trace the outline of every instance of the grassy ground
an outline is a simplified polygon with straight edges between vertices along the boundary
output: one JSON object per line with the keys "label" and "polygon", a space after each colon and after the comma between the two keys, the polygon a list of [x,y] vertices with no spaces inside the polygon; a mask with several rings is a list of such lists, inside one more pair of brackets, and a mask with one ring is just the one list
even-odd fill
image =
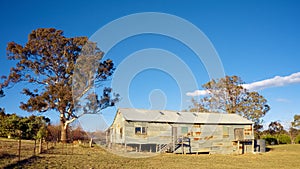
{"label": "grassy ground", "polygon": [[154,168],[152,169],[161,168],[171,169],[182,168],[220,168],[224,169],[229,168],[238,168],[242,169],[249,168],[273,168],[288,169],[299,168],[300,158],[300,145],[282,145],[270,147],[272,151],[262,154],[231,155],[198,155],[164,154],[148,158],[141,158],[137,159],[121,157],[107,152],[99,147],[87,148],[79,146],[75,147],[71,146],[67,148],[59,145],[55,149],[50,149],[47,153],[41,154],[34,158],[32,158],[18,165],[13,165],[9,168],[27,168],[31,169],[36,168],[76,168],[85,169],[98,168],[102,169],[109,168]]}
{"label": "grassy ground", "polygon": [[[19,160],[19,147],[18,140],[14,139],[0,138],[0,168],[4,168],[5,166],[9,166],[10,164],[14,164],[18,162]],[[21,142],[20,161],[25,161],[32,157],[35,154],[34,149],[34,141],[32,140],[22,140]],[[36,149],[36,154],[38,151],[38,144],[37,142]],[[45,150],[46,148],[46,144],[44,142],[43,146]],[[51,146],[49,145],[48,145],[49,147]]]}
{"label": "grassy ground", "polygon": [[[18,140],[12,139],[8,139],[0,138],[0,168],[9,164],[14,163],[18,161]],[[21,149],[20,160],[22,160],[26,159],[30,157],[35,153],[33,153],[34,147],[34,143],[33,141],[23,140],[21,143]]]}

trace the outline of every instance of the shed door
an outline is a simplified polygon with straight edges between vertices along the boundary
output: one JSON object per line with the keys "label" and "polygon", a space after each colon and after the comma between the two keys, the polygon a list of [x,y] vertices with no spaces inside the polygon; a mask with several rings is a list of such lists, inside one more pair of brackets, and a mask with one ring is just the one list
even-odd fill
{"label": "shed door", "polygon": [[234,134],[235,140],[244,140],[244,128],[238,128],[234,129]]}

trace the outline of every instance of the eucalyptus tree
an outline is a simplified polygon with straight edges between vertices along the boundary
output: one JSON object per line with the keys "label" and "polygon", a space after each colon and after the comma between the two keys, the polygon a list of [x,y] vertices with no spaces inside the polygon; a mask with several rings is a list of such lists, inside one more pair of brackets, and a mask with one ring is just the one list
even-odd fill
{"label": "eucalyptus tree", "polygon": [[242,86],[244,83],[239,76],[225,76],[225,77],[217,80],[213,79],[202,86],[209,94],[199,99],[199,101],[192,99],[193,104],[191,108],[193,111],[208,112],[214,112],[234,114],[238,114],[248,119],[253,121],[255,123],[254,128],[256,130],[262,129],[261,122],[261,118],[270,110],[270,106],[267,104],[267,100],[261,95],[255,91],[250,91]]}
{"label": "eucalyptus tree", "polygon": [[[68,38],[63,35],[63,31],[52,28],[40,28],[31,32],[25,45],[21,45],[15,42],[8,43],[7,48],[7,55],[9,60],[14,60],[17,64],[10,69],[9,75],[3,77],[3,81],[0,86],[0,89],[13,87],[17,83],[27,84],[22,93],[28,97],[27,102],[21,102],[20,108],[29,112],[45,112],[51,110],[55,110],[59,112],[61,128],[61,141],[65,142],[67,139],[67,131],[69,124],[79,117],[75,110],[82,109],[84,113],[96,113],[110,106],[113,106],[119,98],[111,96],[112,89],[108,88],[103,88],[103,94],[100,98],[95,92],[90,92],[95,83],[99,86],[113,74],[114,68],[113,62],[109,59],[101,61],[104,54],[97,46],[97,44],[89,41],[87,37],[74,37]],[[87,64],[78,64],[81,66],[76,66],[80,57],[82,62],[87,62]],[[86,99],[83,105],[79,103],[82,98]],[[75,87],[79,90],[71,90]],[[90,74],[95,72],[95,75]]]}

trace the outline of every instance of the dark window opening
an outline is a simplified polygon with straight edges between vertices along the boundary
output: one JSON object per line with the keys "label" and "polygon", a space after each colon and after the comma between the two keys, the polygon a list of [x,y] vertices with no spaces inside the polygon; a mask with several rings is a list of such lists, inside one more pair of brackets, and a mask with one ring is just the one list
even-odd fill
{"label": "dark window opening", "polygon": [[146,127],[135,127],[135,134],[147,134],[146,131]]}
{"label": "dark window opening", "polygon": [[122,140],[123,132],[123,128],[121,126],[120,131],[120,137]]}

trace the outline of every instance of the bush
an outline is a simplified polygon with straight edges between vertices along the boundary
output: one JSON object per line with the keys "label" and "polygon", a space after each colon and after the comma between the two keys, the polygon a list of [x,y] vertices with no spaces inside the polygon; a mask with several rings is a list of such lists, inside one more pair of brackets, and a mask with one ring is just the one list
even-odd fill
{"label": "bush", "polygon": [[262,139],[266,140],[266,144],[269,145],[279,144],[277,142],[277,138],[276,137],[269,134],[262,136]]}
{"label": "bush", "polygon": [[290,136],[286,134],[281,134],[278,136],[279,144],[290,144],[291,142]]}
{"label": "bush", "polygon": [[[283,144],[290,144],[291,142],[290,136],[286,134],[282,134],[278,135],[278,137],[268,134],[265,135],[261,138],[266,140],[266,144],[268,145]],[[299,137],[298,141],[300,142],[300,134]],[[296,140],[295,142],[297,142]]]}
{"label": "bush", "polygon": [[298,144],[300,144],[300,134],[298,134],[295,139],[295,143]]}

